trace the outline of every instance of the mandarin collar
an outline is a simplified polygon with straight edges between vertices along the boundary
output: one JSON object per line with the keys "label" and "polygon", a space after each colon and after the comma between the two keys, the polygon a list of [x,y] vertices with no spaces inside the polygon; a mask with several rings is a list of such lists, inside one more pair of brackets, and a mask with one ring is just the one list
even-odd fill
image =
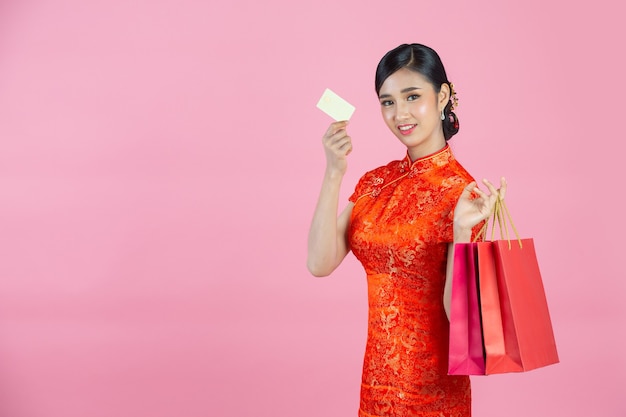
{"label": "mandarin collar", "polygon": [[445,165],[454,158],[450,148],[449,144],[445,143],[447,144],[441,149],[433,153],[417,159],[412,162],[407,150],[406,156],[401,164],[411,170],[417,170],[421,171],[430,167],[437,166]]}

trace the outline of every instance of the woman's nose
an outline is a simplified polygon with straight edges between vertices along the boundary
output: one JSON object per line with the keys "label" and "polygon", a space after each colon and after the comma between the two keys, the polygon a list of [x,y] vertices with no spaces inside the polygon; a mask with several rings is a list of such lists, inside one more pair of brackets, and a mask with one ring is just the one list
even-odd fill
{"label": "woman's nose", "polygon": [[396,112],[395,116],[397,120],[403,120],[408,118],[409,114],[408,106],[406,103],[398,102],[396,106]]}

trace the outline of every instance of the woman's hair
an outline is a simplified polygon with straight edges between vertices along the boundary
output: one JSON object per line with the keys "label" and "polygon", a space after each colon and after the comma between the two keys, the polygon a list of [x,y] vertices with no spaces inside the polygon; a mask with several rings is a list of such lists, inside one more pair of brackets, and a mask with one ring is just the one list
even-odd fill
{"label": "woman's hair", "polygon": [[[422,75],[432,84],[436,92],[439,93],[443,83],[448,84],[452,95],[452,89],[448,80],[444,67],[438,54],[431,48],[421,44],[403,44],[386,53],[379,63],[376,71],[375,82],[375,87],[377,96],[385,80],[391,75],[402,68],[406,68]],[[459,123],[456,115],[452,110],[452,99],[447,104],[444,110],[445,118],[442,122],[444,136],[446,141],[458,132],[459,128]]]}

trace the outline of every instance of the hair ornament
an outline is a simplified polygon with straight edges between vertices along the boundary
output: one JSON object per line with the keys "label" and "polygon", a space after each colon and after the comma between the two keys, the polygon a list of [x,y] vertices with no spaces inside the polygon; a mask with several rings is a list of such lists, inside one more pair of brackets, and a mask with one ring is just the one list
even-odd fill
{"label": "hair ornament", "polygon": [[458,98],[456,92],[454,88],[454,84],[450,82],[449,84],[450,88],[450,96],[451,106],[450,111],[454,111],[458,106]]}

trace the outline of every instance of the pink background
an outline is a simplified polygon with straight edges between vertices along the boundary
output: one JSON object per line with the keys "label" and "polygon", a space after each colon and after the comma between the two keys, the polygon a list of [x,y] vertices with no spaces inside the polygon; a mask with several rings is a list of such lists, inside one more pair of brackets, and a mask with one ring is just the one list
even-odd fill
{"label": "pink background", "polygon": [[373,86],[374,67],[385,52],[403,42],[422,42],[438,50],[459,93],[461,132],[451,142],[457,157],[476,178],[507,176],[509,207],[523,236],[534,237],[553,318],[562,364],[523,374],[473,378],[475,416],[626,416],[623,376],[626,369],[624,333],[626,274],[623,267],[624,109],[623,15],[618,1],[564,2],[531,0],[524,2],[446,1],[343,2],[144,0],[0,0],[0,417],[253,416],[356,416],[366,325],[366,290],[364,273],[351,254],[330,279],[314,279],[305,268],[307,232],[325,164],[320,139],[330,119],[314,107],[324,88],[329,87],[357,106],[350,128],[355,147],[341,193],[344,203],[360,175],[405,153],[381,120]]}

